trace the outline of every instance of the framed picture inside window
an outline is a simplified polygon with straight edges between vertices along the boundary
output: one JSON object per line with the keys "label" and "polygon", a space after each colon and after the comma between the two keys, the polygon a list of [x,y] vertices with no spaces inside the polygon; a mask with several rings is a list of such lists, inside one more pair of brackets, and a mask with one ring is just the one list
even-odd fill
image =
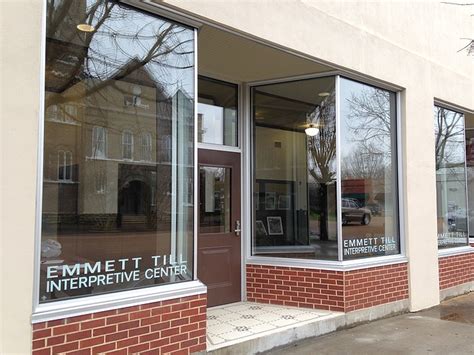
{"label": "framed picture inside window", "polygon": [[256,222],[256,235],[261,236],[268,236],[267,231],[263,222],[264,221],[258,220]]}
{"label": "framed picture inside window", "polygon": [[276,193],[274,192],[266,192],[265,195],[265,209],[268,210],[275,210],[276,206]]}
{"label": "framed picture inside window", "polygon": [[283,195],[279,195],[278,200],[278,209],[281,210],[288,210],[290,209],[291,197],[290,195],[285,194]]}
{"label": "framed picture inside window", "polygon": [[267,221],[268,233],[270,235],[283,235],[282,217],[278,216],[274,216],[272,217],[267,217]]}

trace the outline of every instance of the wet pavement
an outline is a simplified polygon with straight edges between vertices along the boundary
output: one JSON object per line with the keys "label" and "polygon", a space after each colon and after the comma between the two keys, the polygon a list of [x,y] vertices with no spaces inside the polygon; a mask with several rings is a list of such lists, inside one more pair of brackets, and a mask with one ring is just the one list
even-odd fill
{"label": "wet pavement", "polygon": [[360,325],[353,328],[339,331],[323,336],[309,339],[269,352],[273,355],[294,354],[302,355],[325,354],[457,354],[474,354],[474,291],[473,293],[448,300],[444,302],[439,306],[420,312],[405,314]]}

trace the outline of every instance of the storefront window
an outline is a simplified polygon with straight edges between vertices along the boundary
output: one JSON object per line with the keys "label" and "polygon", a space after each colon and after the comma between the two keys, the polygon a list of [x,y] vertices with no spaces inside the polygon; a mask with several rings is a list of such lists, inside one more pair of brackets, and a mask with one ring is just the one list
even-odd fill
{"label": "storefront window", "polygon": [[396,95],[392,92],[350,80],[341,78],[340,94],[341,120],[340,144],[341,150],[341,203],[343,260],[366,257],[396,254],[400,253],[398,226],[396,123]]}
{"label": "storefront window", "polygon": [[474,238],[474,113],[464,113],[465,125],[466,156],[466,164],[467,186],[468,220],[468,230],[470,238]]}
{"label": "storefront window", "polygon": [[45,302],[189,280],[193,280],[193,256],[194,96],[194,30],[112,1],[79,1],[47,1],[47,9],[43,185],[40,279],[40,302]]}
{"label": "storefront window", "polygon": [[[396,94],[391,92],[346,79],[340,78],[340,92],[336,93],[334,76],[259,86],[253,89],[253,166],[254,170],[253,195],[253,255],[306,259],[341,260],[399,254],[398,205],[396,127]],[[336,97],[340,98],[339,108],[340,132],[336,132]],[[338,238],[341,238],[342,251],[338,249]],[[340,150],[340,162],[337,161],[337,146]],[[341,188],[339,201],[337,188],[339,181]]]}
{"label": "storefront window", "polygon": [[[336,122],[335,99],[335,78],[331,77],[260,86],[253,89],[254,131],[254,209],[253,254],[258,255],[297,258],[338,260],[336,205]],[[310,130],[316,129],[316,135]]]}
{"label": "storefront window", "polygon": [[468,225],[467,202],[466,175],[466,158],[464,124],[464,114],[438,106],[434,106],[434,113],[436,168],[437,212],[438,248],[445,248],[468,245]]}

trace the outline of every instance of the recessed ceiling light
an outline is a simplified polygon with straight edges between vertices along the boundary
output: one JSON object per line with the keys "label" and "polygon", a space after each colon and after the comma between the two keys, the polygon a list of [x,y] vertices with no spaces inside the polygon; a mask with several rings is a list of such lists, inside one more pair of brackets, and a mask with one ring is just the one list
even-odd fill
{"label": "recessed ceiling light", "polygon": [[83,23],[85,24],[79,24],[76,26],[78,30],[79,30],[83,32],[94,32],[95,30],[94,26],[87,24]]}
{"label": "recessed ceiling light", "polygon": [[321,97],[326,97],[330,95],[330,93],[328,92],[322,92],[317,95]]}

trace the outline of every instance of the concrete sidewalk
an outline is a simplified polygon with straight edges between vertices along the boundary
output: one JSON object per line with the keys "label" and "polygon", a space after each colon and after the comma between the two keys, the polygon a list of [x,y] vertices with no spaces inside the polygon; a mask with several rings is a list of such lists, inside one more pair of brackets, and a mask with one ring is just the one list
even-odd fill
{"label": "concrete sidewalk", "polygon": [[318,354],[427,354],[474,354],[474,293],[444,301],[440,306],[416,313],[410,313],[364,324],[353,328],[335,332],[324,336],[309,339],[269,352],[273,355],[294,354],[309,355]]}

